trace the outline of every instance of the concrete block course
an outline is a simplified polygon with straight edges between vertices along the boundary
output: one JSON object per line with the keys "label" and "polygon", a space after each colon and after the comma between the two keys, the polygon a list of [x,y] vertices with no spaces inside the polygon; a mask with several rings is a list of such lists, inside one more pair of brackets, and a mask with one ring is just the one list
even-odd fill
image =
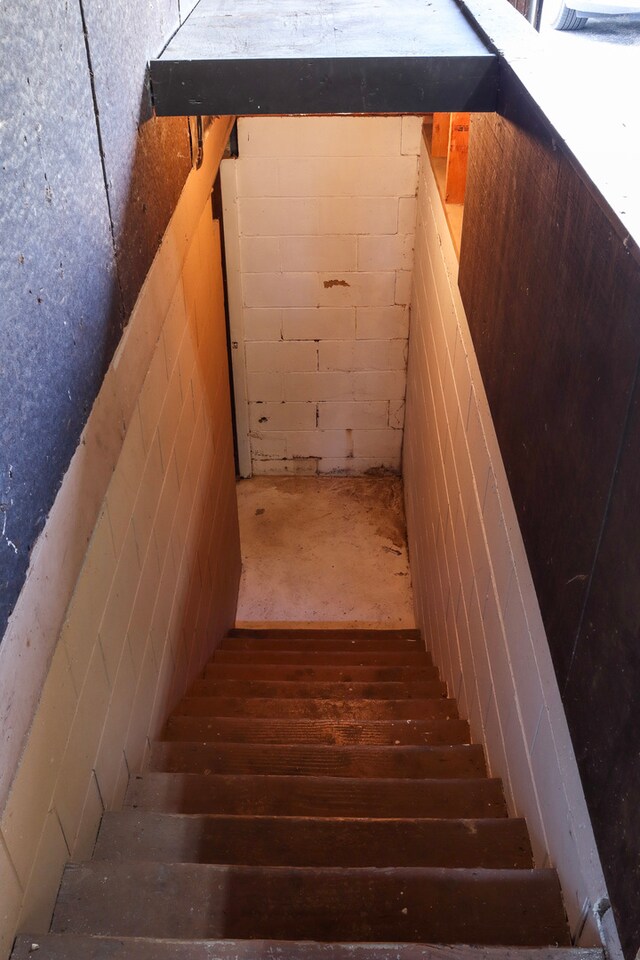
{"label": "concrete block course", "polygon": [[317,405],[312,402],[282,402],[278,403],[268,402],[250,403],[250,424],[251,430],[260,432],[290,430],[315,430],[317,414]]}
{"label": "concrete block course", "polygon": [[[311,308],[290,310],[286,309],[282,311],[282,335],[285,340],[351,340],[355,335],[357,310],[353,307],[317,307]],[[245,316],[251,311],[245,311]]]}
{"label": "concrete block course", "polygon": [[[0,957],[5,955],[18,928],[37,934],[47,929],[64,862],[90,854],[103,810],[120,805],[131,774],[142,768],[148,743],[168,709],[200,669],[212,644],[233,622],[240,563],[227,378],[227,358],[218,231],[212,222],[209,194],[219,159],[214,142],[201,171],[191,176],[90,417],[85,436],[63,484],[38,549],[39,568],[34,577],[50,585],[29,606],[30,622],[23,611],[22,653],[11,672],[16,688],[26,687],[24,642],[39,621],[54,630],[52,658],[20,763],[0,812]],[[49,594],[60,569],[68,566],[68,554],[76,550],[78,520],[93,510],[94,519],[74,572],[57,628]],[[15,711],[5,696],[1,775],[10,776],[11,740],[17,729]],[[118,450],[106,425],[112,421],[128,425]],[[98,490],[106,450],[111,458],[110,479]],[[137,390],[116,374],[120,369],[136,379]],[[216,559],[223,552],[224,568]]]}
{"label": "concrete block course", "polygon": [[323,370],[361,371],[392,370],[404,371],[406,367],[407,345],[406,340],[396,340],[328,341],[318,344],[318,369]]}
{"label": "concrete block course", "polygon": [[345,123],[343,117],[278,117],[261,123],[249,118],[241,118],[238,122],[238,139],[241,157],[281,157],[356,156],[368,158],[375,156],[396,156],[401,150],[402,118],[385,118],[385,124],[378,123],[378,118],[360,117],[349,117],[348,136],[345,136]]}
{"label": "concrete block course", "polygon": [[264,341],[247,344],[245,353],[248,372],[264,372],[311,371],[316,370],[318,365],[317,355],[318,351],[314,342],[281,341],[273,342]]}
{"label": "concrete block course", "polygon": [[409,310],[399,304],[385,307],[357,307],[356,312],[356,339],[377,339],[381,340],[392,339],[407,339],[409,330]]}
{"label": "concrete block course", "polygon": [[[569,922],[577,944],[586,946],[599,942],[594,907],[606,893],[567,727],[538,604],[457,282],[458,263],[430,164],[426,156],[421,168],[412,301],[410,361],[411,377],[407,400],[403,462],[411,560],[418,620],[428,637],[427,644],[469,719],[473,741],[484,742],[492,775],[502,777],[510,811],[527,818],[536,864],[555,863],[560,875]],[[407,297],[404,275],[398,272],[397,301]],[[553,736],[550,732],[549,716],[553,716]],[[403,415],[399,404],[393,418]]]}
{"label": "concrete block course", "polygon": [[381,401],[346,401],[340,402],[330,401],[317,403],[318,419],[319,429],[354,428],[367,430],[384,428],[388,424],[389,410],[389,402]]}
{"label": "concrete block course", "polygon": [[[264,117],[239,120],[239,159],[234,161],[236,197],[226,202],[237,218],[239,287],[248,416],[238,415],[238,422],[249,422],[250,438],[241,438],[252,472],[357,473],[361,470],[399,471],[406,375],[411,273],[415,238],[417,180],[422,122],[421,117]],[[289,458],[304,460],[304,467],[287,468]]]}

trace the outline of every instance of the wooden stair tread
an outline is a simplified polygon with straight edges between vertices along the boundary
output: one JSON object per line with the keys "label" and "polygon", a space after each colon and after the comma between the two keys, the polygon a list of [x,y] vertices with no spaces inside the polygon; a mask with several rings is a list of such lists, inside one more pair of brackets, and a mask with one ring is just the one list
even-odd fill
{"label": "wooden stair tread", "polygon": [[42,956],[49,960],[390,960],[390,955],[395,960],[605,960],[604,950],[598,948],[570,947],[515,947],[452,945],[365,943],[323,943],[303,941],[164,939],[83,936],[71,934],[46,934],[33,937],[20,934],[16,941],[12,960],[33,960],[32,944],[36,941]]}
{"label": "wooden stair tread", "polygon": [[231,664],[215,662],[205,666],[204,678],[215,680],[252,680],[305,681],[310,682],[323,681],[346,682],[392,682],[438,680],[439,676],[437,668],[433,665],[413,666],[364,666],[347,664],[342,666],[322,665],[312,666],[301,664],[261,664],[257,663]]}
{"label": "wooden stair tread", "polygon": [[282,699],[272,698],[187,697],[176,708],[175,715],[185,715],[241,717],[328,719],[343,721],[423,719],[428,717],[457,718],[457,707],[454,701],[445,697],[430,699],[400,700],[330,700],[299,698]]}
{"label": "wooden stair tread", "polygon": [[211,773],[351,777],[434,778],[478,778],[486,775],[483,748],[477,745],[435,746],[362,746],[222,744],[166,742],[155,742],[152,746],[149,766],[150,770],[180,773]]}
{"label": "wooden stair tread", "polygon": [[433,666],[432,660],[426,652],[395,652],[363,651],[356,649],[342,651],[320,650],[297,651],[293,650],[228,650],[218,648],[213,655],[211,663],[261,664],[316,665],[338,666],[342,665],[379,666]]}
{"label": "wooden stair tread", "polygon": [[411,779],[283,776],[165,773],[152,772],[131,781],[126,796],[126,807],[181,813],[219,813],[251,815],[365,817],[437,817],[452,818],[507,817],[507,812],[501,781],[484,777],[480,779]]}
{"label": "wooden stair tread", "polygon": [[371,744],[452,744],[468,743],[470,738],[468,722],[463,720],[435,718],[391,721],[341,722],[322,720],[222,717],[175,715],[169,719],[163,735],[165,741],[186,741],[280,743]]}
{"label": "wooden stair tread", "polygon": [[302,639],[295,637],[284,639],[244,638],[227,638],[222,640],[217,649],[223,651],[277,652],[281,651],[302,652],[342,652],[373,653],[426,654],[425,648],[414,640],[390,639],[337,639],[333,637],[324,639]]}
{"label": "wooden stair tread", "polygon": [[351,699],[355,700],[400,699],[428,699],[446,696],[447,692],[446,684],[438,680],[391,682],[371,682],[263,680],[241,680],[227,679],[215,680],[211,677],[195,681],[189,692],[189,696],[295,699]]}
{"label": "wooden stair tread", "polygon": [[53,917],[51,931],[99,935],[209,938],[222,937],[318,940],[464,942],[518,945],[569,944],[568,932],[556,873],[552,870],[500,870],[433,868],[320,868],[98,861],[66,867]]}
{"label": "wooden stair tread", "polygon": [[532,855],[525,820],[504,818],[467,820],[417,819],[368,819],[291,817],[193,816],[128,810],[104,815],[94,854],[95,859],[146,860],[176,862],[327,866],[432,866],[506,868],[532,868]]}
{"label": "wooden stair tread", "polygon": [[33,942],[52,960],[389,960],[570,960],[604,960],[601,951],[569,950],[569,933],[556,871],[532,869],[532,852],[525,821],[508,817],[501,780],[487,778],[483,748],[469,743],[469,731],[415,630],[329,630],[286,626],[274,629],[233,629],[168,721],[163,739],[151,745],[148,772],[130,782],[123,811],[104,814],[92,862],[66,867],[49,936],[17,939],[12,960],[31,960]]}
{"label": "wooden stair tread", "polygon": [[365,629],[359,628],[329,628],[325,627],[311,628],[303,628],[294,626],[285,628],[232,628],[225,639],[236,639],[240,638],[257,639],[285,639],[294,638],[303,639],[336,640],[345,639],[353,641],[373,639],[400,640],[409,640],[421,642],[421,633],[419,629],[413,628],[392,629],[376,628]]}

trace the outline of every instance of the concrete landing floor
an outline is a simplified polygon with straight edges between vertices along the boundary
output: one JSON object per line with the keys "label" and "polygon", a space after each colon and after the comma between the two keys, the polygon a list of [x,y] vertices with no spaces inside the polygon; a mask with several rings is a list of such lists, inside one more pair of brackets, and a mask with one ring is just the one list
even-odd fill
{"label": "concrete landing floor", "polygon": [[354,624],[395,628],[415,626],[401,482],[399,478],[321,478],[261,477],[240,481],[237,486],[243,567],[237,616],[237,625],[280,622]]}

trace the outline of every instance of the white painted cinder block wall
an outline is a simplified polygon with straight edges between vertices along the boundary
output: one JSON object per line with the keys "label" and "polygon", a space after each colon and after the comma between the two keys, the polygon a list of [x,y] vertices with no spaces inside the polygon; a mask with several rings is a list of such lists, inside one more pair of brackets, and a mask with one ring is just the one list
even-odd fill
{"label": "white painted cinder block wall", "polygon": [[474,741],[485,743],[491,774],[502,777],[510,813],[526,817],[537,864],[557,867],[573,936],[579,945],[596,945],[601,934],[612,956],[621,956],[615,928],[599,929],[599,912],[606,890],[548,645],[457,282],[458,264],[430,164],[423,147],[419,190],[403,468],[412,578],[418,623],[453,695],[458,697],[461,715],[469,718]]}
{"label": "white painted cinder block wall", "polygon": [[239,159],[223,161],[226,252],[230,286],[232,339],[235,343],[234,376],[243,474],[359,474],[381,469],[399,473],[403,430],[410,284],[412,267],[421,117],[293,117],[240,119],[239,124]]}
{"label": "white painted cinder block wall", "polygon": [[230,127],[227,117],[215,123],[206,140],[204,166],[189,177],[33,555],[28,578],[0,649],[0,703],[3,709],[0,742],[0,960],[8,955],[16,932],[46,933],[65,861],[90,858],[103,810],[119,806],[130,778],[141,771],[151,739],[157,736],[167,715],[234,620],[240,571],[240,555],[228,381],[228,365],[218,225],[211,220],[210,191]]}

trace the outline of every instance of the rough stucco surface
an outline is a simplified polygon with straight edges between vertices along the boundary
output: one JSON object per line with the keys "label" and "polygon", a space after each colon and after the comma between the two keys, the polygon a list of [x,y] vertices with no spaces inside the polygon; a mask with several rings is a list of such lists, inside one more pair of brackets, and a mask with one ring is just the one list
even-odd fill
{"label": "rough stucco surface", "polygon": [[[50,508],[115,347],[170,216],[190,166],[186,120],[159,121],[151,117],[145,78],[147,57],[157,54],[179,23],[179,0],[158,0],[136,5],[120,0],[70,0],[62,5],[49,0],[32,0],[27,7],[18,0],[6,0],[0,6],[0,158],[0,290],[0,618],[0,637],[25,579],[30,552]],[[87,48],[96,83],[92,87]]]}
{"label": "rough stucco surface", "polygon": [[181,118],[156,119],[152,117],[146,75],[148,60],[159,52],[180,24],[179,0],[148,0],[143,4],[95,0],[83,0],[104,153],[104,162],[115,241],[119,280],[126,314],[130,312],[190,167],[189,144],[186,121]]}
{"label": "rough stucco surface", "polygon": [[79,9],[74,3],[56,11],[54,2],[38,2],[27,24],[23,3],[13,0],[0,7],[2,77],[0,81],[0,152],[2,159],[0,218],[0,287],[3,291],[0,312],[0,389],[2,478],[0,484],[2,539],[0,546],[0,613],[2,629],[19,591],[33,541],[44,522],[56,485],[71,455],[113,345],[119,310],[115,288],[109,223]]}

